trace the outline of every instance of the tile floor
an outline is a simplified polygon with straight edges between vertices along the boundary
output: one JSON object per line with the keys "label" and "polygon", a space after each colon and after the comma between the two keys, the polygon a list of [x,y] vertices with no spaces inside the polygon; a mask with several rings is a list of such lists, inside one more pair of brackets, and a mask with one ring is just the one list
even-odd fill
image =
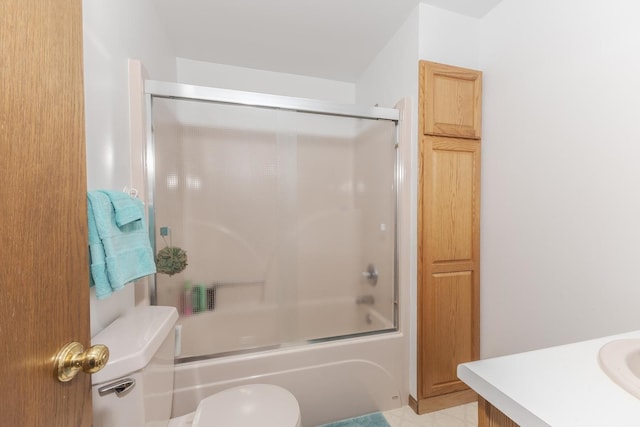
{"label": "tile floor", "polygon": [[450,408],[422,415],[417,415],[412,409],[406,406],[393,410],[382,412],[391,427],[477,427],[478,423],[477,418],[477,402]]}

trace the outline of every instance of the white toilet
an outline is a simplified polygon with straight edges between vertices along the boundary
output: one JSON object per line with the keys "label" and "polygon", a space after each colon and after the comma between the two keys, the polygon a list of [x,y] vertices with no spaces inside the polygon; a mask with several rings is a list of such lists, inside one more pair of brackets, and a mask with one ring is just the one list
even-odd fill
{"label": "white toilet", "polygon": [[102,370],[92,375],[93,423],[94,427],[146,426],[193,427],[214,426],[237,427],[257,426],[266,427],[300,427],[301,421],[299,405],[294,396],[282,387],[266,384],[251,384],[228,389],[203,399],[199,404],[195,412],[170,420],[173,396],[174,328],[178,316],[174,307],[140,306],[116,320],[92,339],[92,344],[106,344],[110,351],[109,362]]}

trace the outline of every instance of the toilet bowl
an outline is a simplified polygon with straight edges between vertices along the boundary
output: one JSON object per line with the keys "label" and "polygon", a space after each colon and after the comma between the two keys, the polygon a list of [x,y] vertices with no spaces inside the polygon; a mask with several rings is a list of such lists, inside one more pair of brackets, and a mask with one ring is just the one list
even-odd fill
{"label": "toilet bowl", "polygon": [[198,427],[207,425],[206,420],[216,420],[219,424],[228,427],[244,427],[248,426],[279,427],[287,426],[300,427],[300,412],[298,403],[293,395],[283,387],[267,384],[253,384],[251,385],[235,387],[218,393],[204,399],[199,404],[195,414],[193,426]]}
{"label": "toilet bowl", "polygon": [[174,327],[178,317],[174,307],[140,306],[115,321],[92,339],[92,343],[106,344],[110,351],[110,359],[106,366],[92,377],[93,417],[94,427],[135,426],[203,427],[210,426],[239,427],[255,426],[268,427],[301,427],[300,409],[297,400],[289,391],[279,386],[270,384],[249,384],[224,390],[201,400],[195,411],[186,415],[170,419],[173,395]]}
{"label": "toilet bowl", "polygon": [[203,399],[195,412],[171,420],[168,427],[202,427],[216,425],[228,427],[245,427],[249,426],[272,427],[300,427],[301,423],[300,412],[298,403],[294,396],[284,388],[269,384],[249,384],[228,389]]}

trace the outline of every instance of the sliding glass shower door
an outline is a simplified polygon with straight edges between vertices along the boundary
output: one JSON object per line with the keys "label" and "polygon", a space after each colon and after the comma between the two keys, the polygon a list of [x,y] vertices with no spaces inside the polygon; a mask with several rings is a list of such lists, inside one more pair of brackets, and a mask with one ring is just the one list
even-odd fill
{"label": "sliding glass shower door", "polygon": [[153,96],[153,136],[148,158],[153,218],[150,222],[157,252],[165,247],[178,247],[187,253],[187,267],[174,274],[156,274],[155,293],[158,305],[173,305],[181,312],[182,358],[192,358],[395,329],[396,191],[395,187],[396,137],[395,121],[358,118],[221,103]]}

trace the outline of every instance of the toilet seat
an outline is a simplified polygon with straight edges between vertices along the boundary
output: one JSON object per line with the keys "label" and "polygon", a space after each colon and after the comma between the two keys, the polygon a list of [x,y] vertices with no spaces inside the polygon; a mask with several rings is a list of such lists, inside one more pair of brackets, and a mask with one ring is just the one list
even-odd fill
{"label": "toilet seat", "polygon": [[297,400],[288,390],[278,386],[267,384],[252,384],[228,389],[203,399],[199,404],[193,419],[192,427],[205,427],[215,425],[230,427],[260,426],[265,427],[299,427],[301,422],[300,409]]}

